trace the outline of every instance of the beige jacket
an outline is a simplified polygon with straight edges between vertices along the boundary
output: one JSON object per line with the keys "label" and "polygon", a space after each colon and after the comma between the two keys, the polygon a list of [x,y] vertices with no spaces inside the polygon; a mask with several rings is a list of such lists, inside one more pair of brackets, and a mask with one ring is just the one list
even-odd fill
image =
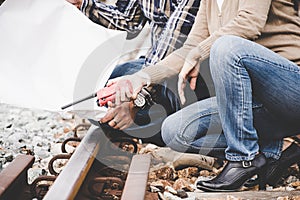
{"label": "beige jacket", "polygon": [[268,48],[286,58],[296,63],[300,66],[300,19],[293,7],[292,0],[263,0],[259,1],[253,0],[225,0],[220,12],[216,0],[201,0],[200,9],[197,14],[195,23],[183,47],[174,52],[155,65],[143,69],[142,71],[150,75],[152,83],[159,83],[164,79],[178,74],[183,66],[185,58],[189,51],[196,47],[200,61],[208,57],[210,53],[210,49],[215,40],[221,36],[226,35],[234,35],[254,41]]}

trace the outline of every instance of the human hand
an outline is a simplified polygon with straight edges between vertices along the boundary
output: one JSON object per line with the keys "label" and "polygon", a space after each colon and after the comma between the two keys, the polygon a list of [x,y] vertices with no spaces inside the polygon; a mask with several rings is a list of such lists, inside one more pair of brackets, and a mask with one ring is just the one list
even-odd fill
{"label": "human hand", "polygon": [[196,86],[197,78],[199,74],[200,67],[199,60],[199,56],[197,52],[197,49],[194,49],[190,51],[185,60],[184,64],[179,74],[178,81],[178,93],[182,104],[184,104],[186,100],[184,94],[184,89],[186,85],[188,78],[190,78],[190,88],[193,90],[195,90]]}
{"label": "human hand", "polygon": [[[131,102],[125,102],[117,106],[116,106],[110,102],[108,102],[109,109],[105,116],[102,118],[100,120],[101,123],[108,123],[108,125],[115,129],[123,130],[127,128],[133,124],[136,113],[139,110],[135,108],[134,105],[133,101],[129,101]],[[115,107],[110,107],[113,106]]]}
{"label": "human hand", "polygon": [[75,6],[76,6],[79,10],[82,4],[82,1],[84,0],[65,0],[67,1]]}
{"label": "human hand", "polygon": [[112,84],[116,84],[115,89],[115,93],[116,91],[115,98],[115,105],[119,105],[123,102],[127,102],[136,99],[138,94],[144,86],[149,86],[150,82],[150,78],[148,74],[142,72],[138,72],[138,73],[131,75],[124,76]]}

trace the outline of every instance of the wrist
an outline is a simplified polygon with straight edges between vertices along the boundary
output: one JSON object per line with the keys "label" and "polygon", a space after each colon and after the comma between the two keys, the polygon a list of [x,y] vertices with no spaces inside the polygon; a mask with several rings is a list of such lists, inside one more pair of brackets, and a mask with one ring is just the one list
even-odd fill
{"label": "wrist", "polygon": [[149,87],[151,83],[151,79],[150,75],[144,72],[140,71],[135,74],[139,77],[137,78],[140,78],[142,83],[144,87]]}
{"label": "wrist", "polygon": [[133,114],[134,118],[136,114],[140,109],[135,105],[134,100],[132,100],[128,103],[130,103],[129,108],[130,106],[131,114]]}

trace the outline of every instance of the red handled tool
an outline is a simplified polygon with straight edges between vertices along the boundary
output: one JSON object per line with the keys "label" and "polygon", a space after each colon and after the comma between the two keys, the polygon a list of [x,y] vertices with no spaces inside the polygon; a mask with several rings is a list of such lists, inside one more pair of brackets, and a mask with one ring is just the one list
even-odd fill
{"label": "red handled tool", "polygon": [[109,100],[110,101],[113,102],[115,99],[115,88],[116,84],[112,84],[114,85],[110,85],[109,87],[105,87],[105,88],[99,90],[96,94],[97,98],[98,98],[97,102],[98,106],[105,106]]}
{"label": "red handled tool", "polygon": [[98,98],[97,101],[98,106],[104,106],[106,105],[108,101],[114,101],[115,97],[115,84],[108,86],[101,89],[97,92],[82,99],[81,99],[69,104],[62,107],[60,108],[63,110],[69,107],[82,102],[93,98],[96,97]]}

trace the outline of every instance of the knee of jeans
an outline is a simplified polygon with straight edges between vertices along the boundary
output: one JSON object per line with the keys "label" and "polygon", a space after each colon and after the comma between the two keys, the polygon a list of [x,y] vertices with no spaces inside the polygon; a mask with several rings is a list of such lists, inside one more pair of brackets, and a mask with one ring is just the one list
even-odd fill
{"label": "knee of jeans", "polygon": [[181,138],[180,127],[178,122],[177,124],[175,119],[175,122],[172,116],[172,115],[165,119],[162,125],[161,131],[161,135],[164,142],[167,146],[174,150],[178,151],[182,151],[182,152],[186,150],[186,148],[184,144],[185,143]]}
{"label": "knee of jeans", "polygon": [[196,135],[198,130],[200,129],[195,128],[194,124],[192,123],[186,124],[182,123],[183,122],[179,123],[180,119],[176,118],[176,114],[172,115],[165,119],[164,123],[163,121],[161,132],[162,138],[165,144],[172,149],[177,151],[184,152],[189,148],[194,141]]}
{"label": "knee of jeans", "polygon": [[174,139],[175,135],[179,134],[178,133],[178,129],[174,123],[174,122],[170,116],[168,117],[163,121],[161,129],[161,134],[162,138],[166,145],[170,144]]}
{"label": "knee of jeans", "polygon": [[211,72],[214,73],[214,72],[219,73],[226,70],[225,66],[230,66],[232,65],[227,65],[228,62],[229,64],[233,63],[238,59],[241,52],[241,48],[243,48],[242,44],[244,39],[243,39],[237,36],[227,35],[221,37],[216,40],[212,46],[210,53],[210,61],[209,59]]}
{"label": "knee of jeans", "polygon": [[237,46],[241,46],[240,45],[245,39],[242,38],[237,36],[229,35],[224,35],[226,36],[222,36],[216,40],[213,44],[211,48],[211,56],[219,55],[223,55],[233,51],[239,47]]}

